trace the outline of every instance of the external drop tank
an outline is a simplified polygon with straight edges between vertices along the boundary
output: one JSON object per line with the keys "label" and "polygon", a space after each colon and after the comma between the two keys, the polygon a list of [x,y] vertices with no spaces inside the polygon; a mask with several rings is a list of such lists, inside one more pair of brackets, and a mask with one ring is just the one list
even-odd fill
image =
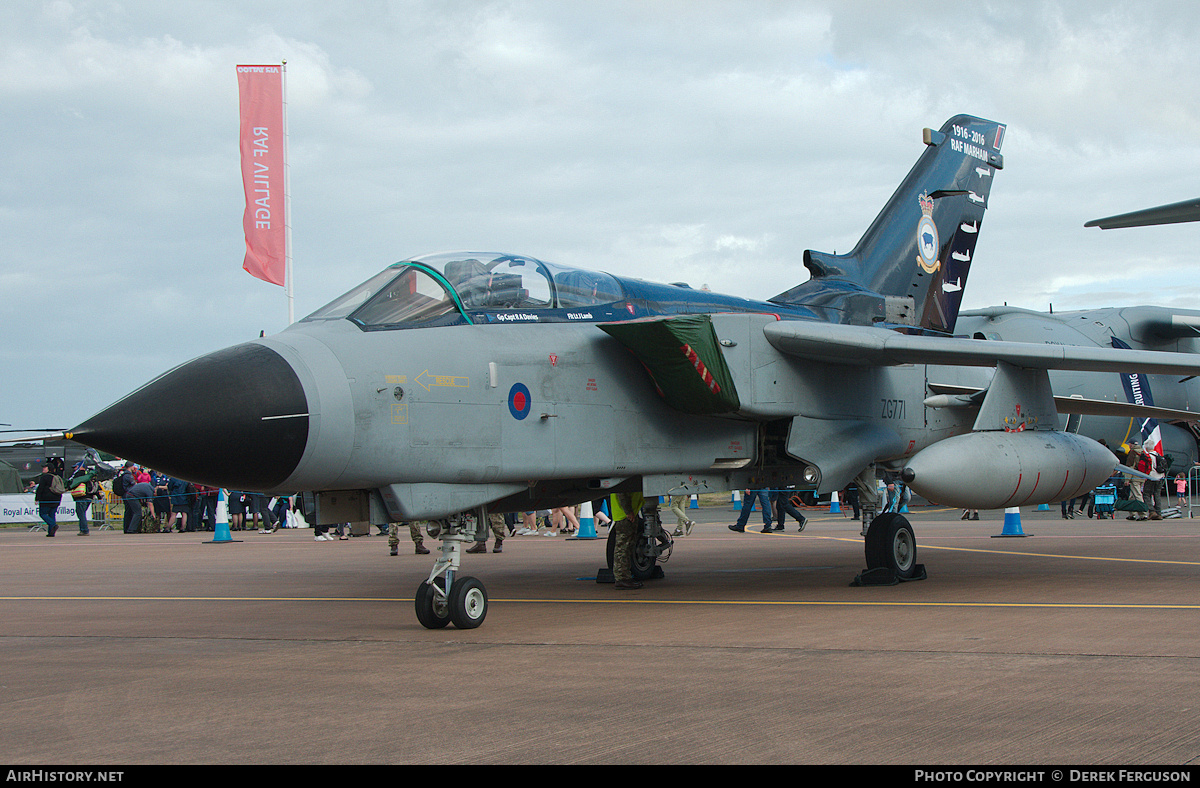
{"label": "external drop tank", "polygon": [[1069,433],[1045,430],[1015,432],[993,431],[968,433],[937,442],[913,456],[902,471],[902,478],[916,492],[931,501],[950,506],[975,509],[992,509],[1057,502],[1077,497],[1103,483],[1118,465],[1117,457],[1104,446],[1088,438]]}

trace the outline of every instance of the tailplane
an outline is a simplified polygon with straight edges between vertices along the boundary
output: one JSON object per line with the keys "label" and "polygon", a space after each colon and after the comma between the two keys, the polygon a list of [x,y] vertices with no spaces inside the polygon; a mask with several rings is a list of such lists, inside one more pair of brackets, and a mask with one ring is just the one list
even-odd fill
{"label": "tailplane", "polygon": [[923,139],[927,148],[852,251],[842,256],[806,250],[803,263],[811,271],[811,279],[769,300],[785,304],[803,304],[826,310],[829,321],[859,324],[888,323],[908,324],[948,334],[953,331],[995,172],[1004,166],[1000,150],[1006,126],[963,114],[948,120],[939,130],[925,129]]}

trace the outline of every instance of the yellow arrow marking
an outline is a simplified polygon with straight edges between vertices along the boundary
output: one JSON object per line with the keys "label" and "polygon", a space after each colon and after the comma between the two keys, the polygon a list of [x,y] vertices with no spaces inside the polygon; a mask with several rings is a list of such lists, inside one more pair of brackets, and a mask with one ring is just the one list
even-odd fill
{"label": "yellow arrow marking", "polygon": [[433,375],[426,370],[416,376],[415,381],[427,391],[434,387],[461,387],[465,388],[469,387],[469,377],[465,376],[437,375]]}

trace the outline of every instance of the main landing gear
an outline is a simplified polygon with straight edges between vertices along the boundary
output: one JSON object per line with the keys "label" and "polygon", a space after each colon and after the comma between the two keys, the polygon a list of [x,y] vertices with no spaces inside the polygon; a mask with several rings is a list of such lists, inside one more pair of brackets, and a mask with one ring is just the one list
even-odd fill
{"label": "main landing gear", "polygon": [[451,622],[458,629],[472,629],[482,625],[487,613],[488,597],[483,583],[474,577],[458,575],[463,544],[476,541],[476,522],[473,515],[458,515],[453,518],[429,523],[427,530],[431,538],[441,539],[441,556],[436,562],[427,580],[418,587],[415,598],[415,610],[419,622],[427,629],[441,629]]}
{"label": "main landing gear", "polygon": [[[673,538],[662,526],[659,514],[659,508],[656,503],[646,502],[640,512],[641,521],[633,551],[631,571],[632,579],[640,581],[660,579],[665,576],[659,562],[665,562],[669,559],[673,546]],[[606,559],[607,567],[598,571],[597,583],[613,583],[613,572],[616,531],[615,527],[610,527],[606,545]]]}
{"label": "main landing gear", "polygon": [[884,513],[873,518],[865,531],[865,556],[868,569],[857,576],[851,585],[892,585],[905,581],[926,579],[925,566],[916,562],[917,551],[915,538],[912,527],[905,517],[897,513]]}

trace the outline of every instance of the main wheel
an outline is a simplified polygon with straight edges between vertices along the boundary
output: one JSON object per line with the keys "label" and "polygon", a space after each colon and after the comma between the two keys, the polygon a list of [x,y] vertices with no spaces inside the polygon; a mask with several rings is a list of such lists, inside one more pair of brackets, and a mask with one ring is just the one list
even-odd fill
{"label": "main wheel", "polygon": [[869,526],[865,540],[865,556],[868,569],[889,568],[898,578],[907,579],[913,577],[915,572],[917,551],[915,537],[911,526],[905,517],[896,513],[886,513],[876,517]]}
{"label": "main wheel", "polygon": [[465,576],[454,579],[448,601],[450,619],[457,629],[471,629],[480,626],[483,622],[487,612],[488,598],[483,584],[474,577]]}
{"label": "main wheel", "polygon": [[[444,628],[451,620],[448,603],[446,599],[442,596],[427,581],[421,583],[416,593],[415,600],[415,611],[419,622],[427,629],[437,629]],[[445,582],[439,577],[436,581],[440,590]]]}
{"label": "main wheel", "polygon": [[[657,561],[656,557],[651,553],[649,540],[645,535],[639,532],[635,541],[632,558],[631,575],[633,579],[641,581],[650,579],[654,571]],[[606,559],[607,565],[610,570],[614,567],[615,541],[616,534],[614,527],[610,527],[606,545]]]}

